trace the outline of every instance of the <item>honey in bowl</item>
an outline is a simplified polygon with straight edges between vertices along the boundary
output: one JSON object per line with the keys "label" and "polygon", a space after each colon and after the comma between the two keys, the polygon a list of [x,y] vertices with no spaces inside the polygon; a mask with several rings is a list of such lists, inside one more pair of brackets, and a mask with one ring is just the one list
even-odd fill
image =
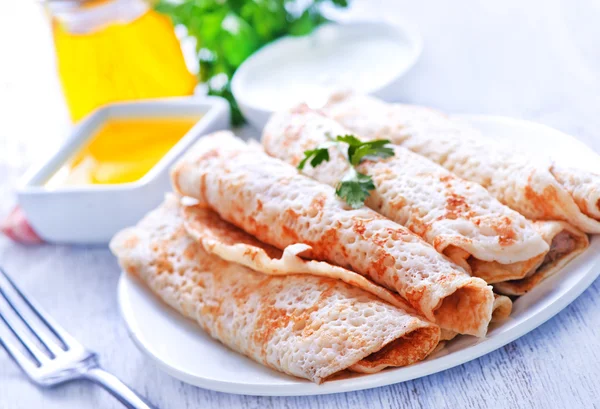
{"label": "honey in bowl", "polygon": [[50,188],[68,185],[107,184],[118,184],[134,182],[140,179],[158,163],[161,159],[195,124],[201,118],[197,117],[143,118],[114,118],[103,124],[85,147],[78,152],[50,178],[45,185]]}

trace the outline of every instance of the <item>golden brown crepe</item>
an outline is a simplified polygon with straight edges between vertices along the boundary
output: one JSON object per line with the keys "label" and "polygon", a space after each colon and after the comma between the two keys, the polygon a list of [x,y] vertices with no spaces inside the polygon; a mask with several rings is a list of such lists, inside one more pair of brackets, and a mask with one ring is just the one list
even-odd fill
{"label": "golden brown crepe", "polygon": [[[497,322],[502,321],[509,317],[512,311],[512,300],[508,297],[504,295],[494,294],[494,298],[492,318],[491,322]],[[455,338],[459,334],[454,331],[446,329],[441,329],[440,342],[432,354],[444,348],[446,342],[451,340]]]}
{"label": "golden brown crepe", "polygon": [[333,96],[322,111],[351,130],[368,139],[387,139],[435,162],[464,179],[479,183],[501,202],[514,209],[531,220],[563,220],[587,233],[600,233],[600,176],[584,170],[565,167],[546,158],[532,158],[515,151],[511,148],[486,137],[466,123],[429,108],[402,104],[388,104],[373,97],[353,94],[341,94]]}
{"label": "golden brown crepe", "polygon": [[506,296],[502,295],[494,294],[494,305],[493,310],[494,308],[492,319],[493,322],[501,321],[509,317],[512,311],[512,302],[510,298]]}
{"label": "golden brown crepe", "polygon": [[533,273],[524,278],[517,280],[505,281],[494,284],[495,290],[503,294],[512,295],[522,295],[529,291],[536,285],[546,278],[554,274],[584,251],[589,245],[589,240],[586,234],[565,222],[552,221],[554,222],[535,222],[536,227],[543,237],[550,245],[551,249],[540,262],[540,264]]}
{"label": "golden brown crepe", "polygon": [[[399,146],[394,146],[394,156],[376,161],[366,160],[358,166],[358,171],[371,176],[376,187],[370,194],[365,203],[368,207],[408,228],[466,270],[490,283],[523,278],[532,272],[542,261],[550,248],[531,223],[518,213],[497,201],[480,185],[459,178],[440,166],[427,159]],[[322,146],[336,136],[353,133],[335,121],[302,104],[292,109],[273,114],[263,132],[262,145],[267,153],[296,167],[304,157],[304,152]],[[346,153],[347,144],[339,144],[328,147],[329,159],[315,167],[306,164],[302,172],[320,182],[335,186],[339,183],[350,168]]]}
{"label": "golden brown crepe", "polygon": [[368,292],[393,305],[415,314],[414,309],[402,298],[397,294],[375,284],[361,275],[338,266],[324,262],[302,259],[301,255],[310,251],[311,247],[305,244],[296,244],[288,246],[282,251],[259,240],[240,229],[220,218],[217,213],[197,205],[181,206],[184,225],[188,234],[202,244],[204,250],[219,257],[224,260],[240,264],[259,272],[272,275],[306,274],[337,279]]}
{"label": "golden brown crepe", "polygon": [[[215,212],[193,204],[181,207],[182,215],[187,233],[203,245],[204,250],[225,260],[243,265],[261,273],[275,275],[306,274],[337,279],[364,290],[395,306],[413,314],[417,314],[415,310],[403,299],[399,295],[373,283],[364,277],[343,268],[326,263],[312,260],[306,260],[299,257],[302,253],[311,250],[310,246],[303,244],[293,244],[282,251],[258,240],[240,229],[224,221]],[[506,296],[494,294],[492,322],[504,320],[510,315],[512,308],[512,301]],[[450,330],[442,330],[441,340],[450,340],[458,334]]]}
{"label": "golden brown crepe", "polygon": [[438,344],[440,333],[439,327],[388,303],[367,292],[335,279],[305,275],[276,276],[258,273],[241,265],[229,262],[205,251],[200,243],[188,235],[185,229],[178,200],[171,196],[160,207],[149,214],[135,227],[124,230],[114,237],[110,246],[125,271],[139,278],[161,299],[185,316],[195,320],[210,335],[224,344],[262,364],[283,372],[319,383],[329,377],[346,369],[358,372],[373,373],[390,366],[404,366],[424,359]]}
{"label": "golden brown crepe", "polygon": [[492,314],[493,296],[491,288],[481,279],[473,277],[451,263],[421,239],[403,227],[366,208],[352,210],[336,197],[334,189],[299,174],[294,167],[268,156],[258,149],[249,146],[229,132],[220,132],[201,139],[173,169],[172,180],[177,193],[197,199],[200,205],[215,211],[225,220],[239,227],[262,241],[282,250],[291,245],[301,243],[312,247],[303,257],[330,262],[356,272],[400,294],[410,305],[427,318],[443,327],[461,333],[484,336]]}

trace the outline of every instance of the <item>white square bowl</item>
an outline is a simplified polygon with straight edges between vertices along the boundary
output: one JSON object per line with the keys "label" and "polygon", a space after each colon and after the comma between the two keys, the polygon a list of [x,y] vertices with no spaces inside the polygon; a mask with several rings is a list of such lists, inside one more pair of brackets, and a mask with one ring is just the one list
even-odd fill
{"label": "white square bowl", "polygon": [[[230,128],[229,106],[224,99],[216,97],[184,97],[112,104],[99,109],[88,116],[77,125],[58,151],[51,155],[47,161],[29,170],[21,180],[17,189],[18,201],[33,228],[41,238],[48,242],[78,244],[106,244],[116,232],[125,227],[133,225],[146,213],[160,204],[166,192],[171,190],[169,171],[174,162],[202,135],[218,130]],[[202,115],[201,119],[189,130],[147,174],[135,182],[119,184],[50,187],[43,186],[62,166],[90,141],[102,124],[112,118],[145,118],[191,116]]]}

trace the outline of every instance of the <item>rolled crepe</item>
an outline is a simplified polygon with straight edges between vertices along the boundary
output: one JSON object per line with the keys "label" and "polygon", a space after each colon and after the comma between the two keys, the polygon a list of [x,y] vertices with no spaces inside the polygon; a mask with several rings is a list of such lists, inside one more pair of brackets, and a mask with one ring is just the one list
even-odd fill
{"label": "rolled crepe", "polygon": [[[187,233],[201,243],[205,251],[218,256],[222,259],[240,264],[262,273],[274,275],[306,274],[337,279],[368,292],[391,304],[415,315],[418,314],[399,295],[373,283],[364,277],[343,268],[323,262],[301,259],[299,255],[310,250],[310,246],[303,244],[296,244],[286,247],[283,251],[260,241],[242,230],[223,220],[214,212],[197,205],[182,206],[182,215]],[[504,320],[510,315],[512,308],[512,301],[506,296],[494,294],[492,322]],[[440,341],[450,340],[456,336],[456,332],[444,329],[441,333]]]}
{"label": "rolled crepe", "polygon": [[223,220],[214,212],[197,205],[181,206],[185,229],[188,234],[202,244],[204,250],[219,257],[224,260],[240,264],[259,272],[272,275],[306,274],[337,279],[364,290],[393,305],[415,314],[417,313],[404,299],[397,294],[372,282],[361,275],[338,266],[324,262],[302,259],[301,255],[310,251],[311,247],[305,244],[298,243],[286,247],[283,251],[260,241],[246,232]]}
{"label": "rolled crepe", "polygon": [[535,222],[536,227],[544,239],[551,245],[551,249],[544,257],[540,264],[533,273],[522,279],[501,282],[494,284],[495,290],[500,293],[510,295],[523,295],[529,291],[544,279],[554,274],[584,251],[589,245],[589,241],[587,235],[569,224],[565,222],[552,221],[554,222]]}
{"label": "rolled crepe", "polygon": [[338,280],[306,275],[273,276],[259,273],[206,252],[200,243],[188,235],[184,227],[177,199],[170,196],[163,205],[146,216],[137,226],[120,232],[111,242],[111,249],[126,272],[139,278],[160,298],[183,315],[195,320],[211,336],[231,348],[270,368],[319,383],[345,369],[369,373],[378,371],[386,367],[408,365],[423,359],[437,346],[440,334],[440,328],[401,309],[388,304],[369,293]]}
{"label": "rolled crepe", "polygon": [[405,228],[367,208],[353,210],[336,197],[334,189],[297,173],[295,168],[279,160],[270,157],[260,150],[249,146],[230,132],[220,132],[201,139],[172,170],[172,181],[177,193],[197,199],[199,204],[215,211],[225,220],[235,225],[264,242],[280,249],[299,243],[312,247],[303,257],[329,262],[356,272],[398,293],[429,320],[460,333],[484,336],[491,317],[493,302],[493,292],[483,280],[468,275],[465,271],[451,263],[421,239]]}
{"label": "rolled crepe", "polygon": [[[493,313],[491,322],[497,322],[502,321],[509,317],[512,311],[512,300],[508,297],[504,295],[494,294]],[[446,329],[441,329],[440,342],[436,348],[432,353],[437,352],[445,346],[445,342],[453,339],[459,334],[454,331]]]}
{"label": "rolled crepe", "polygon": [[512,302],[510,298],[506,296],[502,295],[494,294],[494,303],[492,321],[495,322],[504,320],[509,317],[512,311]]}
{"label": "rolled crepe", "polygon": [[399,104],[388,104],[373,97],[347,94],[341,94],[333,97],[322,111],[351,130],[367,138],[377,139],[384,138],[413,151],[439,164],[464,179],[479,183],[501,202],[516,210],[531,220],[563,220],[587,233],[600,233],[600,176],[583,170],[562,167],[542,158],[533,158],[520,154],[512,149],[484,136],[466,123],[425,107]]}
{"label": "rolled crepe", "polygon": [[[437,164],[402,147],[396,146],[392,157],[377,161],[365,161],[357,168],[360,172],[371,176],[376,187],[365,202],[367,206],[416,233],[442,253],[467,270],[491,283],[512,279],[520,279],[531,273],[542,261],[550,248],[530,222],[517,212],[500,203],[478,184],[461,179]],[[289,111],[274,114],[264,129],[262,143],[267,153],[295,166],[303,159],[305,151],[313,149],[338,135],[344,135],[352,133],[334,120],[301,105]],[[305,166],[303,173],[323,183],[336,186],[350,168],[345,144],[329,147],[329,160],[314,168],[309,165]]]}

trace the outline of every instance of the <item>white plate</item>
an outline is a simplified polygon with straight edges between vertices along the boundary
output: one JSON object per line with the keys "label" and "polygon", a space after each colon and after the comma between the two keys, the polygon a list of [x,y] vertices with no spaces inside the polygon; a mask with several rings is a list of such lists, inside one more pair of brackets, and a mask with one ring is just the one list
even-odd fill
{"label": "white plate", "polygon": [[[563,309],[583,292],[600,273],[600,235],[592,238],[590,248],[582,255],[557,274],[545,281],[515,302],[512,316],[501,324],[492,326],[485,340],[463,335],[452,341],[442,353],[423,362],[407,367],[387,370],[372,375],[356,375],[350,378],[330,381],[320,385],[288,376],[266,368],[230,350],[205,334],[192,322],[183,318],[160,302],[141,284],[123,273],[119,286],[119,300],[123,317],[136,344],[162,368],[171,375],[185,382],[207,389],[238,394],[282,396],[289,395],[312,395],[345,392],[377,387],[405,381],[435,373],[464,363],[495,350],[533,330]],[[487,135],[500,139],[520,140],[522,147],[524,142],[540,143],[548,149],[545,153],[552,155],[558,152],[574,157],[598,160],[596,155],[573,138],[547,127],[529,122],[497,117],[470,116],[465,118],[475,126],[484,129]]]}

